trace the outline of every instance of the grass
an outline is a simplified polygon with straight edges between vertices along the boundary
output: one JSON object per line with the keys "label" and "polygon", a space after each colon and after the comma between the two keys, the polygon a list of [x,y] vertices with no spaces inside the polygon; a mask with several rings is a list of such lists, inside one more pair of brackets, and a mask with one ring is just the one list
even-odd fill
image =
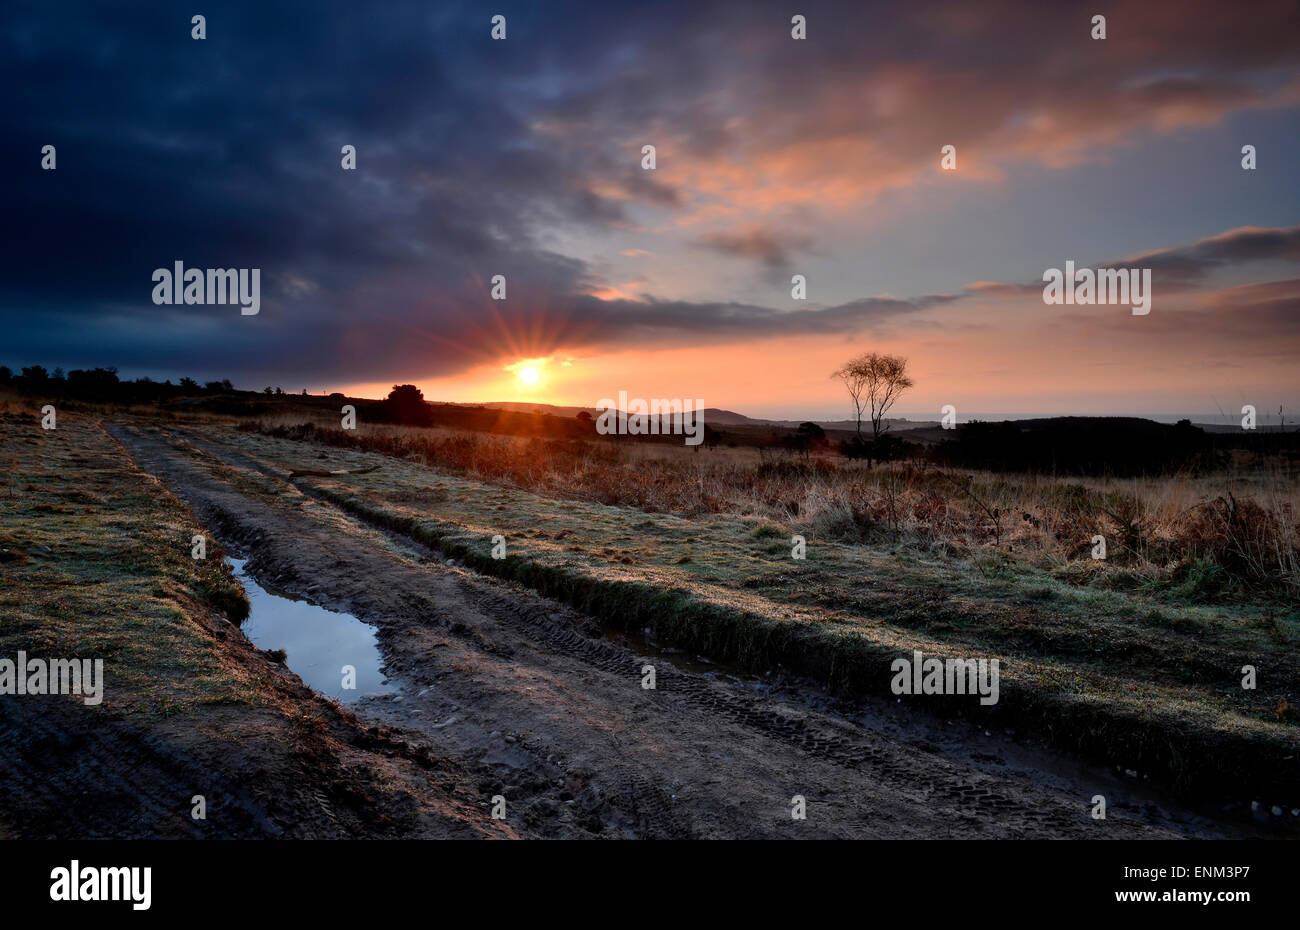
{"label": "grass", "polygon": [[[1202,559],[1156,584],[1142,577],[1144,562],[1099,566],[1090,559],[1060,560],[1013,550],[1018,535],[1008,530],[1005,547],[919,545],[899,533],[864,542],[850,534],[818,531],[818,520],[782,519],[780,510],[764,507],[664,512],[570,496],[558,499],[501,482],[491,484],[401,458],[365,452],[350,437],[330,454],[329,468],[383,467],[370,475],[300,479],[346,510],[439,548],[478,570],[518,581],[620,624],[651,627],[666,640],[757,671],[778,665],[815,677],[841,693],[889,696],[890,661],[917,648],[939,657],[1000,657],[1003,697],[993,709],[962,698],[921,697],[920,706],[1034,733],[1053,744],[1137,770],[1191,793],[1237,796],[1249,790],[1293,803],[1300,780],[1300,731],[1292,705],[1300,689],[1300,620],[1293,605],[1238,597],[1220,602],[1199,596],[1218,563]],[[976,494],[1032,495],[1046,507],[1117,505],[1125,490],[1042,482],[1025,488],[988,476]],[[322,446],[246,430],[221,436],[285,473]],[[1259,688],[1242,690],[1240,669],[1247,664],[1259,669]],[[807,559],[791,559],[791,536],[807,536]],[[491,558],[491,537],[507,537],[507,559]],[[1170,501],[1190,492],[1176,488],[1164,493]],[[1117,509],[1119,520],[1138,521],[1134,513]],[[636,480],[632,471],[613,467],[614,474]]]}
{"label": "grass", "polygon": [[37,412],[6,409],[0,417],[7,480],[0,488],[0,616],[0,654],[12,656],[21,649],[37,657],[102,658],[105,663],[105,705],[124,712],[167,713],[208,703],[249,702],[258,691],[245,670],[224,661],[209,632],[192,620],[201,611],[215,611],[238,623],[249,611],[242,589],[221,560],[219,546],[209,538],[206,561],[190,558],[191,537],[203,532],[186,509],[155,482],[142,474],[95,420],[61,412],[56,430],[42,430]]}
{"label": "grass", "polygon": [[[957,472],[910,462],[874,468],[828,456],[797,457],[758,450],[545,439],[372,425],[351,432],[315,423],[250,420],[241,429],[334,446],[380,452],[500,486],[524,489],[548,497],[631,507],[651,513],[716,514],[758,517],[803,535],[849,543],[907,545],[915,550],[965,558],[990,548],[1079,585],[1167,589],[1174,601],[1242,598],[1300,602],[1300,479],[1294,464],[1258,463],[1217,474],[1128,479],[1058,479],[1044,476]],[[1093,538],[1104,535],[1108,551],[1104,562],[1092,559]]]}

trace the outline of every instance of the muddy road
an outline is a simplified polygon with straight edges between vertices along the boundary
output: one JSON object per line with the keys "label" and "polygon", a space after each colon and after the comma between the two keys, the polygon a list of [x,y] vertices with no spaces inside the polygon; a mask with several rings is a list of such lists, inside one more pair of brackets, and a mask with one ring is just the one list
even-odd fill
{"label": "muddy road", "polygon": [[[884,702],[845,704],[799,682],[708,674],[705,666],[647,654],[604,634],[601,621],[516,586],[470,572],[407,539],[361,522],[313,494],[309,481],[289,479],[287,468],[243,454],[226,432],[122,418],[105,425],[139,465],[185,502],[223,544],[248,559],[246,570],[260,582],[373,624],[387,673],[399,690],[348,705],[363,722],[394,728],[410,744],[469,772],[486,812],[495,794],[507,798],[507,824],[515,835],[548,837],[1131,838],[1240,836],[1244,829],[1205,818],[1113,774],[963,723],[932,719]],[[1107,819],[1091,819],[1091,798],[1099,793],[1107,798]],[[642,689],[642,666],[655,665],[656,689]],[[791,818],[793,796],[806,798],[806,821]]]}

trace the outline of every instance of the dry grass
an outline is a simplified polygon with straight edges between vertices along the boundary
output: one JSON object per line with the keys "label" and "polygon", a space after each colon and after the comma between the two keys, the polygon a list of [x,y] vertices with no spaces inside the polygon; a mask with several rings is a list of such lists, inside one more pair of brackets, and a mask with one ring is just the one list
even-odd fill
{"label": "dry grass", "polygon": [[[1060,478],[958,471],[908,463],[873,468],[831,456],[803,457],[754,449],[712,448],[689,449],[678,445],[517,438],[440,429],[369,426],[347,431],[299,419],[242,423],[243,429],[401,457],[479,480],[555,498],[588,501],[661,513],[749,516],[776,521],[810,537],[847,542],[904,544],[922,551],[969,559],[991,549],[1053,571],[1065,581],[1107,586],[1153,585],[1193,598],[1239,595],[1294,600],[1300,593],[1300,480],[1281,465],[1246,465],[1215,475],[1122,479]],[[1106,537],[1106,561],[1092,559],[1093,536]]]}
{"label": "dry grass", "polygon": [[[988,539],[963,558],[902,543],[880,545],[810,533],[806,560],[791,559],[791,535],[804,528],[760,502],[743,514],[654,512],[592,500],[588,487],[558,483],[559,472],[532,461],[534,481],[570,489],[569,496],[483,482],[482,474],[455,475],[444,459],[436,469],[419,459],[457,448],[477,455],[511,441],[452,435],[440,446],[426,432],[385,429],[361,434],[324,434],[336,449],[301,439],[315,432],[270,437],[255,429],[206,437],[234,445],[257,466],[246,480],[324,460],[322,468],[372,471],[295,480],[349,514],[432,546],[478,571],[510,579],[630,629],[650,627],[661,641],[758,672],[783,666],[849,694],[888,695],[890,661],[919,647],[928,655],[990,655],[1002,658],[1002,698],[994,712],[958,699],[928,708],[1033,733],[1057,746],[1112,762],[1205,796],[1235,797],[1244,790],[1293,801],[1296,779],[1296,682],[1300,680],[1300,612],[1262,600],[1225,598],[1195,605],[1179,585],[1138,586],[1130,570],[1082,557],[1063,564],[1068,570],[1113,572],[1110,585],[1020,558],[1020,541],[1051,528],[1004,525],[999,549],[992,528],[976,527]],[[863,489],[900,523],[916,510],[904,498],[916,492],[942,497],[941,530],[989,518],[983,507],[954,485],[959,475],[803,463],[728,450],[711,466],[708,453],[636,449],[612,466],[613,474],[635,476],[651,469],[694,469],[706,491],[721,471],[740,471],[751,487]],[[971,490],[999,513],[1004,500],[1032,500],[1041,508],[1086,515],[1142,492],[1142,482],[1012,482],[985,474]],[[1169,513],[1182,513],[1206,492],[1190,479],[1158,493]],[[1267,668],[1267,683],[1253,691],[1239,686],[1244,665]],[[499,533],[509,542],[505,559],[492,558],[492,538]],[[547,445],[521,442],[509,456]],[[1132,524],[1138,515],[1116,510],[1117,518]],[[530,475],[519,461],[511,476]]]}

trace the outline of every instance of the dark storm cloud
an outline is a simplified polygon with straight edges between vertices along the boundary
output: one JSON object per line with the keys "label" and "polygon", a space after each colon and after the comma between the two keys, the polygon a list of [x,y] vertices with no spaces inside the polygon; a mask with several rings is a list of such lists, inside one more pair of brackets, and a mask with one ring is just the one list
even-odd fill
{"label": "dark storm cloud", "polygon": [[[581,288],[583,268],[534,245],[532,228],[547,221],[610,222],[621,218],[621,206],[591,193],[553,153],[523,144],[530,132],[503,85],[532,70],[527,50],[488,68],[489,42],[451,41],[423,4],[391,7],[392,21],[344,6],[320,15],[261,6],[250,12],[205,5],[209,39],[191,41],[188,13],[91,12],[81,20],[38,8],[10,12],[0,78],[28,95],[5,106],[10,135],[3,152],[5,214],[23,221],[3,256],[3,296],[10,355],[34,360],[69,354],[68,362],[167,365],[211,372],[289,368],[285,374],[356,374],[390,364],[460,362],[441,324],[475,303],[489,274],[508,270],[512,286],[568,294]],[[263,268],[263,311],[251,319],[214,307],[153,307],[151,271],[179,259],[194,267]],[[42,144],[58,146],[58,171],[31,171]],[[341,172],[339,149],[344,142],[357,145],[362,172]]]}

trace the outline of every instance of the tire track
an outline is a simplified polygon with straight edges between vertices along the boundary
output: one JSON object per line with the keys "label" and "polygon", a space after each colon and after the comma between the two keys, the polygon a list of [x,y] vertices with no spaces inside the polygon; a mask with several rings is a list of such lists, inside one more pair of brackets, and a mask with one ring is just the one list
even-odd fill
{"label": "tire track", "polygon": [[[645,659],[613,643],[588,637],[576,631],[575,612],[504,581],[466,572],[451,573],[457,591],[479,612],[523,636],[543,654],[569,660],[628,683],[639,682],[642,663],[656,666],[657,687],[649,701],[679,726],[697,726],[707,732],[725,721],[760,739],[783,746],[810,764],[821,763],[843,770],[851,780],[925,808],[927,815],[959,820],[972,817],[984,823],[1007,822],[1009,835],[1152,835],[1150,826],[1125,818],[1112,803],[1111,819],[1100,824],[1086,820],[1084,787],[1067,797],[1047,786],[1008,781],[821,714],[736,689],[677,668],[665,660]],[[292,488],[356,525],[422,552],[422,544],[343,510],[308,482],[293,483],[284,471],[246,453],[183,429],[156,429],[153,437],[132,426],[113,426],[112,430],[152,472],[185,468],[198,476],[181,492],[220,532],[252,550],[255,557],[293,576],[296,572],[272,551],[285,542],[264,529],[262,507],[297,541],[319,537],[322,528],[309,526],[311,515],[252,501],[217,475],[224,468],[258,474],[282,489]],[[693,830],[667,799],[664,787],[619,765],[602,771],[605,817],[613,806],[634,811],[646,835],[687,836]],[[471,650],[508,658],[515,651],[473,626],[442,616],[438,623]],[[342,581],[331,593],[354,605],[368,600]],[[408,563],[403,570],[428,576],[438,568]],[[206,463],[205,468],[176,461],[181,450]],[[309,585],[312,579],[297,577],[298,584]],[[1172,835],[1156,827],[1154,835]]]}
{"label": "tire track", "polygon": [[[916,787],[934,803],[944,803],[963,812],[992,816],[1017,806],[1011,798],[976,781],[948,782],[916,778],[918,770],[924,770],[922,754],[910,749],[899,752],[829,734],[801,719],[788,717],[762,707],[758,698],[734,692],[660,661],[655,661],[657,688],[711,714],[716,714],[799,750],[808,756]],[[607,642],[589,638],[549,619],[557,606],[550,602],[526,603],[517,592],[506,597],[491,589],[475,591],[477,603],[495,616],[522,623],[535,641],[553,653],[579,659],[588,665],[631,680],[639,678],[645,659]],[[178,435],[181,439],[214,459],[229,465],[236,461],[331,506],[337,506],[309,485],[294,484],[285,474],[246,454],[214,446],[211,442]],[[424,548],[418,541],[350,512],[349,517],[387,536],[398,536],[413,548]],[[1026,818],[1043,825],[1060,820],[1060,813],[1049,814],[1036,807],[1023,812]]]}

